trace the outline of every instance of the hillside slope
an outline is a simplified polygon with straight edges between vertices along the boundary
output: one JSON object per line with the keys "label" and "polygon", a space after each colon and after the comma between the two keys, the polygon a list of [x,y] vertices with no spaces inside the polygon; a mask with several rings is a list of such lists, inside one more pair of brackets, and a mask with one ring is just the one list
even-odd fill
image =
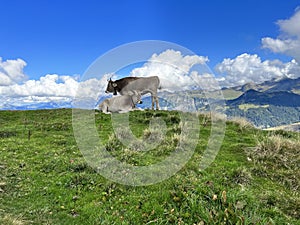
{"label": "hillside slope", "polygon": [[275,79],[267,81],[266,81],[260,84],[252,83],[248,83],[244,85],[231,88],[237,91],[240,91],[245,92],[251,89],[261,92],[274,92],[283,91],[290,92],[299,93],[300,89],[300,78],[295,79],[287,78],[283,78],[281,79]]}
{"label": "hillside slope", "polygon": [[284,130],[291,131],[300,132],[300,122],[298,123],[297,123],[286,125],[275,127],[273,127],[266,130]]}
{"label": "hillside slope", "polygon": [[300,107],[300,95],[289,92],[280,91],[272,92],[261,92],[251,89],[250,89],[237,98],[232,100],[227,100],[227,105],[231,106],[235,105],[236,106],[243,104],[247,104],[266,105],[270,105],[288,107]]}
{"label": "hillside slope", "polygon": [[[299,136],[295,133],[283,131],[263,131],[255,129],[243,121],[227,122],[226,135],[221,148],[214,162],[205,171],[199,170],[199,164],[207,145],[211,130],[211,121],[208,115],[199,115],[199,121],[201,126],[198,144],[192,157],[186,165],[172,177],[160,183],[144,187],[125,186],[105,179],[87,164],[78,148],[73,134],[72,121],[72,110],[66,109],[52,110],[22,111],[0,111],[0,224],[172,224],[299,224],[300,214],[299,147]],[[159,146],[147,152],[127,148],[114,136],[110,116],[96,112],[95,119],[96,128],[108,151],[115,157],[124,162],[134,165],[147,165],[157,163],[173,151],[181,132],[181,124],[178,112],[156,111],[136,111],[129,114],[130,123],[133,134],[141,138],[149,137],[149,120],[154,117],[159,117],[166,122],[166,133]]]}
{"label": "hillside slope", "polygon": [[237,93],[237,98],[230,98],[226,101],[227,105],[226,114],[230,117],[245,117],[257,127],[264,128],[275,127],[283,125],[288,125],[294,123],[299,122],[300,114],[300,78],[295,79],[285,78],[280,80],[276,79],[266,81],[260,84],[250,83],[240,86],[225,89],[225,93]]}

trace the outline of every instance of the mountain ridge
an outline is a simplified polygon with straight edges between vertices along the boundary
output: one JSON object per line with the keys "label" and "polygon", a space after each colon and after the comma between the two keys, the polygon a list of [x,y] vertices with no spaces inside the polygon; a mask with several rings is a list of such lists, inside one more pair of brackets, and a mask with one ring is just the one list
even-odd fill
{"label": "mountain ridge", "polygon": [[[259,84],[249,83],[239,86],[223,89],[225,94],[226,102],[226,114],[230,117],[244,117],[257,127],[262,128],[278,127],[300,122],[300,77],[295,79],[285,77],[281,79],[273,79]],[[234,93],[235,96],[226,96],[227,93]]]}
{"label": "mountain ridge", "polygon": [[293,93],[294,92],[281,91],[267,92],[269,91],[263,92],[257,91],[253,89],[250,89],[243,93],[242,95],[235,99],[231,100],[227,100],[227,105],[234,105],[247,104],[268,105],[282,106],[291,107],[300,107],[300,95]]}
{"label": "mountain ridge", "polygon": [[[300,121],[300,77],[295,79],[285,77],[282,79],[274,79],[258,84],[252,83],[248,83],[240,86],[223,88],[222,91],[226,102],[225,112],[228,117],[244,117],[257,127],[261,128],[276,127],[295,123]],[[43,102],[21,103],[21,100],[15,105],[8,101],[0,110],[28,110],[45,109],[68,108],[73,108],[72,99],[65,101]],[[208,100],[200,90],[198,93],[194,90],[188,92],[194,100],[195,108],[199,111],[205,111],[210,110],[209,107]],[[149,108],[151,104],[151,97],[144,97],[143,99],[145,103],[141,108]],[[169,104],[161,97],[161,106]],[[104,97],[98,100],[101,101],[108,96],[101,96]],[[174,92],[170,95],[176,95]],[[183,93],[184,96],[187,93]]]}
{"label": "mountain ridge", "polygon": [[284,91],[290,91],[292,92],[296,90],[300,91],[300,77],[295,79],[291,78],[285,77],[281,79],[274,79],[262,82],[262,83],[257,84],[253,82],[250,82],[240,86],[236,86],[231,88],[231,89],[244,92],[250,89],[251,89],[262,92],[269,91],[267,92]]}

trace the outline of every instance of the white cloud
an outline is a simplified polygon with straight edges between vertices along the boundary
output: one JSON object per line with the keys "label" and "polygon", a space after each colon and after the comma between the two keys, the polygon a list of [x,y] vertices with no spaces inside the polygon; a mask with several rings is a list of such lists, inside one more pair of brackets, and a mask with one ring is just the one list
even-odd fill
{"label": "white cloud", "polygon": [[[112,74],[105,74],[99,79],[94,78],[86,80],[80,81],[78,76],[73,76],[53,74],[48,74],[39,78],[38,80],[24,80],[25,76],[22,69],[27,65],[23,60],[18,60],[14,61],[8,60],[4,63],[6,78],[9,73],[9,80],[5,82],[5,86],[0,84],[0,109],[7,108],[10,106],[18,107],[23,104],[27,107],[31,107],[31,104],[35,104],[52,103],[62,105],[66,102],[73,103],[74,106],[91,108],[98,100],[107,97],[105,93],[108,78],[112,77],[115,78]],[[198,89],[211,88],[216,83],[210,82],[214,79],[212,74],[207,73],[208,69],[205,63],[209,60],[207,57],[192,55],[182,55],[181,51],[167,50],[159,54],[153,54],[149,61],[139,68],[135,68],[129,75],[143,77],[156,75],[160,77],[161,83],[164,90],[174,91],[181,90]],[[202,66],[205,69],[201,70]],[[23,81],[22,83],[16,81]],[[199,82],[201,85],[199,88]]]}
{"label": "white cloud", "polygon": [[26,62],[23,60],[22,59],[10,60],[3,61],[1,57],[0,58],[0,86],[3,86],[15,84],[23,81],[28,77],[24,74],[23,69],[26,65]]}
{"label": "white cloud", "polygon": [[278,60],[268,60],[262,61],[260,57],[256,54],[252,55],[245,53],[240,55],[233,59],[225,58],[222,63],[218,64],[215,69],[219,73],[220,73],[226,76],[219,78],[220,82],[225,86],[229,86],[242,85],[249,82],[260,83],[264,81],[273,79],[274,78],[279,78],[284,77],[295,78],[300,76],[300,66],[296,60],[292,60],[288,63],[284,63]]}
{"label": "white cloud", "polygon": [[67,106],[76,105],[76,101],[81,100],[88,101],[84,104],[89,108],[94,107],[94,105],[99,99],[105,95],[105,91],[107,84],[107,79],[113,75],[111,74],[104,74],[100,80],[95,78],[82,81],[81,82],[78,75],[74,76],[51,74],[49,74],[39,78],[39,80],[29,80],[21,84],[16,84],[5,86],[0,86],[0,109],[6,109],[24,106],[26,108],[34,107],[39,104],[52,103],[55,107],[59,106],[63,107]]}
{"label": "white cloud", "polygon": [[286,20],[279,20],[277,23],[280,28],[281,32],[282,33],[278,36],[280,37],[274,38],[268,37],[262,38],[262,47],[270,50],[276,53],[281,53],[285,54],[294,58],[300,63],[300,10],[297,10],[294,15],[290,18]]}
{"label": "white cloud", "polygon": [[268,37],[266,37],[262,39],[263,48],[267,48],[276,53],[288,53],[292,51],[299,45],[296,40],[286,39],[285,40],[279,39],[275,39]]}
{"label": "white cloud", "polygon": [[150,63],[153,62],[157,62],[163,64],[170,65],[177,68],[181,70],[185,73],[188,73],[192,66],[196,64],[204,64],[208,61],[208,57],[193,55],[189,55],[183,56],[181,52],[170,49],[165,51],[158,55],[159,54],[153,54],[151,58],[149,59]]}
{"label": "white cloud", "polygon": [[5,105],[14,106],[26,105],[40,103],[47,103],[51,102],[60,104],[61,103],[67,103],[71,104],[75,97],[80,97],[89,96],[96,101],[100,93],[104,92],[107,82],[107,75],[103,76],[101,80],[94,79],[90,79],[85,81],[80,82],[77,76],[69,76],[65,75],[61,76],[56,74],[49,74],[42,77],[38,80],[29,80],[21,84],[14,84],[7,86],[0,86],[0,108],[6,108]]}
{"label": "white cloud", "polygon": [[[4,105],[8,105],[19,106],[23,104],[27,105],[39,103],[50,103],[71,102],[76,106],[81,106],[89,108],[99,100],[106,96],[105,91],[107,85],[107,81],[110,77],[117,78],[112,74],[105,74],[99,79],[96,78],[80,81],[78,76],[73,76],[53,74],[48,74],[39,78],[38,80],[29,80],[25,81],[25,76],[22,69],[27,65],[23,60],[7,60],[1,64],[3,73],[6,78],[5,85],[0,86],[0,108],[5,108]],[[208,61],[208,57],[193,55],[184,55],[179,51],[171,50],[167,50],[159,54],[153,54],[149,60],[142,67],[134,69],[130,75],[133,76],[143,77],[156,75],[160,77],[162,87],[166,90],[173,91],[206,88],[208,84],[212,83],[213,76],[207,73],[207,67],[205,63]],[[204,70],[198,69],[202,66]],[[195,66],[199,67],[196,71]],[[198,86],[201,82],[201,87]]]}
{"label": "white cloud", "polygon": [[29,80],[21,84],[15,84],[8,86],[4,86],[0,87],[0,95],[7,95],[11,97],[37,96],[42,97],[46,96],[53,97],[71,97],[75,95],[75,91],[78,85],[78,81],[76,81],[76,78],[68,76],[60,76],[55,74],[49,75],[42,77],[38,80]]}
{"label": "white cloud", "polygon": [[300,36],[300,28],[299,24],[300,20],[300,10],[298,9],[292,17],[286,20],[279,20],[278,23],[279,27],[280,25],[281,30],[291,36]]}
{"label": "white cloud", "polygon": [[207,68],[205,63],[208,61],[208,57],[193,55],[188,55],[184,56],[180,51],[171,50],[167,50],[159,54],[153,54],[151,58],[140,68],[135,68],[129,75],[139,77],[158,76],[160,79],[161,85],[164,90],[174,91],[175,90],[187,90],[192,88],[197,85],[195,82],[195,74],[192,78],[191,73],[193,72],[194,66],[203,66],[205,69],[202,71],[198,71],[198,77],[200,73],[201,74],[206,74],[205,68],[206,70]]}

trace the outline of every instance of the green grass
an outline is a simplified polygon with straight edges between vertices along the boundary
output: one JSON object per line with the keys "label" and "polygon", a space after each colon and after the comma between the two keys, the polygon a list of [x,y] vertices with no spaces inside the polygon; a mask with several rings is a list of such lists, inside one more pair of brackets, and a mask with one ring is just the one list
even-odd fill
{"label": "green grass", "polygon": [[[263,131],[241,125],[236,122],[227,122],[225,137],[221,148],[214,162],[205,171],[199,170],[199,164],[210,134],[210,121],[208,116],[199,116],[200,127],[200,137],[194,154],[187,164],[175,175],[160,183],[143,187],[126,186],[107,180],[87,164],[78,148],[73,134],[72,121],[72,110],[66,109],[53,110],[21,111],[0,111],[0,224],[160,224],[300,224],[299,155],[299,134],[283,131]],[[161,117],[166,123],[166,136],[156,148],[147,152],[138,151],[139,145],[134,149],[127,148],[114,136],[110,116],[97,112],[95,121],[99,136],[104,142],[110,153],[120,160],[135,165],[149,165],[164,159],[176,145],[181,131],[180,120],[177,112],[155,111],[130,112],[130,125],[132,132],[142,140],[150,135],[149,122],[152,117]],[[154,133],[153,138],[159,138],[160,132]],[[279,138],[274,141],[274,136]]]}
{"label": "green grass", "polygon": [[242,91],[238,91],[231,89],[224,89],[226,90],[222,90],[224,97],[226,100],[231,100],[237,98],[243,94],[243,92]]}
{"label": "green grass", "polygon": [[261,108],[267,108],[270,106],[268,105],[262,105],[248,104],[242,104],[237,107],[240,109],[246,111],[249,109],[253,109],[252,108],[254,109]]}

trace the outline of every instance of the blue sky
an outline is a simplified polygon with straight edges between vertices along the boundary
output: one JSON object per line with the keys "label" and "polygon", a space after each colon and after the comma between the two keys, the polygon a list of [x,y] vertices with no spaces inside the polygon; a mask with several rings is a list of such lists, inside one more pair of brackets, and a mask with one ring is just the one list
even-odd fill
{"label": "blue sky", "polygon": [[69,74],[82,74],[92,61],[107,51],[119,45],[138,40],[163,40],[173,42],[186,47],[198,54],[209,56],[211,67],[228,57],[232,58],[242,53],[259,53],[262,58],[274,57],[270,52],[261,49],[260,39],[265,36],[275,36],[279,35],[279,29],[275,22],[280,19],[285,19],[291,16],[300,2],[292,0],[286,1],[257,0],[229,1],[217,0],[205,1],[187,0],[183,1],[161,0],[144,1],[136,0],[123,1],[119,0],[105,1],[59,1],[12,0],[2,2],[0,18],[2,25],[0,33],[0,56],[4,59],[12,59],[21,58],[27,62],[25,72],[33,79],[48,73]]}
{"label": "blue sky", "polygon": [[[297,20],[296,15],[300,5],[299,1],[293,0],[285,1],[263,0],[237,0],[233,1],[213,0],[207,1],[187,0],[181,1],[177,0],[129,0],[125,1],[117,0],[104,1],[100,0],[70,1],[47,0],[43,1],[27,0],[11,0],[1,2],[0,56],[3,61],[20,59],[25,62],[19,72],[26,74],[26,79],[36,81],[48,74],[54,74],[71,76],[83,74],[90,64],[100,56],[111,49],[126,43],[143,40],[160,40],[172,42],[181,45],[202,56],[207,56],[209,60],[208,65],[216,73],[230,75],[228,66],[233,66],[234,62],[229,62],[225,65],[216,68],[224,59],[243,60],[255,60],[259,59],[262,63],[267,60],[279,59],[281,63],[286,63],[299,56],[293,50],[285,48],[279,48],[278,41],[295,40],[297,48],[300,36],[294,22],[280,24],[279,20]],[[17,83],[24,82],[21,78]],[[284,68],[288,65],[279,65]]]}

